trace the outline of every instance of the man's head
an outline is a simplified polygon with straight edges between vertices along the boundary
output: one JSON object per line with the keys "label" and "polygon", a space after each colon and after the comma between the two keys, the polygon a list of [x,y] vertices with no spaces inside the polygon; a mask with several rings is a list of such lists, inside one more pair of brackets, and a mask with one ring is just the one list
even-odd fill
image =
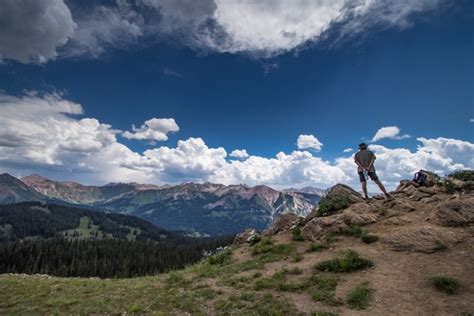
{"label": "man's head", "polygon": [[367,149],[367,145],[364,143],[360,143],[359,145],[359,149],[362,150],[363,150]]}

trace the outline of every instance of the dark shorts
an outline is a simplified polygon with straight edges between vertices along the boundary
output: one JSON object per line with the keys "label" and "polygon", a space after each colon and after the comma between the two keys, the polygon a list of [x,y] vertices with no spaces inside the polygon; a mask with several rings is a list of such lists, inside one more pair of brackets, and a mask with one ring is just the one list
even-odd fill
{"label": "dark shorts", "polygon": [[[376,181],[378,180],[378,177],[375,171],[371,172],[368,172],[368,175],[371,180]],[[358,172],[359,176],[360,182],[366,182],[366,180],[364,176],[364,173],[362,172]]]}

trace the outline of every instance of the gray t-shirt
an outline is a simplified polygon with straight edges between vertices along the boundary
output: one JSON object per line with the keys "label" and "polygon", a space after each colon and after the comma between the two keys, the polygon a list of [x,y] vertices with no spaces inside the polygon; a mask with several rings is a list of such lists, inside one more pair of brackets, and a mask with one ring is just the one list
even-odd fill
{"label": "gray t-shirt", "polygon": [[[371,161],[376,159],[375,155],[372,151],[368,150],[361,150],[355,154],[355,159],[358,163],[364,167],[367,167],[370,163]],[[375,172],[375,169],[373,164],[369,170],[369,172]],[[359,168],[358,166],[358,172],[364,171]]]}

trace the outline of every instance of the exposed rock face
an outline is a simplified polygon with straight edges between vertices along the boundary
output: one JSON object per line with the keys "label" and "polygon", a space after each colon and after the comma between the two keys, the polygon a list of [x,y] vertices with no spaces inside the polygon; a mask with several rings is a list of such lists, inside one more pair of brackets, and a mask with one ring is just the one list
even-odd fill
{"label": "exposed rock face", "polygon": [[371,213],[359,212],[356,211],[356,208],[353,208],[345,210],[340,217],[343,222],[348,225],[357,225],[361,226],[372,223],[376,222],[379,217],[379,215],[375,213]]}
{"label": "exposed rock face", "polygon": [[328,232],[338,232],[347,227],[347,226],[340,218],[340,216],[332,216],[328,217],[315,217],[305,224],[301,230],[302,236],[307,240],[316,241],[320,239]]}
{"label": "exposed rock face", "polygon": [[248,229],[243,232],[236,235],[234,239],[234,244],[239,245],[237,244],[251,243],[258,238],[258,235],[255,229]]}
{"label": "exposed rock face", "polygon": [[434,223],[436,223],[442,226],[461,226],[468,225],[474,222],[474,197],[462,199],[457,199],[443,203],[438,205],[432,213],[430,219],[432,219]]}
{"label": "exposed rock face", "polygon": [[384,237],[383,241],[389,245],[391,250],[400,251],[405,251],[427,253],[432,253],[446,248],[462,240],[461,237],[453,232],[443,228],[425,225],[421,226],[402,228]]}
{"label": "exposed rock face", "polygon": [[265,236],[271,236],[276,234],[280,232],[286,232],[290,230],[301,222],[302,218],[293,213],[288,213],[281,215],[279,218],[274,221],[270,227],[263,231],[262,235]]}

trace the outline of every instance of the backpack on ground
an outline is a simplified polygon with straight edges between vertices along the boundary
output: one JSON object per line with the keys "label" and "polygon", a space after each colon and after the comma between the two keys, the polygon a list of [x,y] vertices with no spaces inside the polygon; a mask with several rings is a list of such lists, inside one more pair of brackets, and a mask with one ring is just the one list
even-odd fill
{"label": "backpack on ground", "polygon": [[420,172],[416,172],[412,181],[420,186],[422,186],[431,187],[435,185],[438,177],[436,174],[428,171],[422,170],[418,171]]}

